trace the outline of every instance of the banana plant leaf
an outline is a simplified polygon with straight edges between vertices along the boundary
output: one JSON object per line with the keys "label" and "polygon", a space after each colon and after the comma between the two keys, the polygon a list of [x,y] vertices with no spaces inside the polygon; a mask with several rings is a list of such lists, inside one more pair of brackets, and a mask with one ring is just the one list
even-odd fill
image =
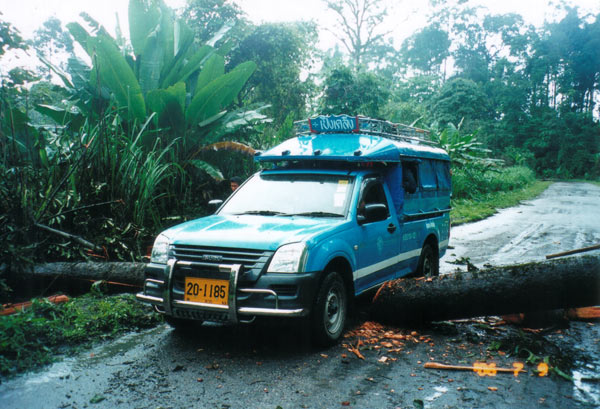
{"label": "banana plant leaf", "polygon": [[[183,80],[181,76],[182,67],[196,56],[192,54],[195,47],[192,47],[194,40],[194,32],[188,28],[186,24],[176,21],[174,25],[174,36],[177,40],[174,41],[174,50],[175,56],[170,63],[165,65],[161,74],[161,88],[165,88],[179,81]],[[200,61],[207,55],[205,54],[198,60]],[[200,52],[205,47],[202,47],[196,54]]]}
{"label": "banana plant leaf", "polygon": [[90,35],[79,23],[73,22],[66,24],[66,26],[70,33],[73,37],[82,47],[91,58],[92,56],[92,50],[89,49],[89,45],[88,40],[90,37]]}
{"label": "banana plant leaf", "polygon": [[201,170],[207,174],[216,181],[221,181],[224,179],[223,174],[219,170],[208,163],[204,161],[195,159],[187,161],[187,164],[191,165]]}
{"label": "banana plant leaf", "polygon": [[207,86],[210,82],[223,75],[224,75],[225,63],[224,59],[221,55],[217,54],[212,54],[206,61],[203,67],[198,76],[196,87],[196,94],[200,90]]}
{"label": "banana plant leaf", "polygon": [[158,38],[158,34],[155,33],[146,39],[146,45],[142,54],[138,56],[139,66],[139,83],[143,94],[146,94],[148,91],[157,89],[159,85],[161,71],[164,55],[164,50]]}
{"label": "banana plant leaf", "polygon": [[41,55],[38,55],[38,57],[43,64],[45,65],[53,72],[62,80],[66,87],[71,88],[73,88],[73,85],[67,74],[59,68],[53,64]]}
{"label": "banana plant leaf", "polygon": [[162,127],[168,127],[175,130],[179,133],[185,130],[185,119],[183,114],[185,105],[186,91],[185,83],[180,82],[164,90],[162,89],[148,92],[146,99],[149,110],[156,113],[156,120],[155,125]]}
{"label": "banana plant leaf", "polygon": [[156,32],[157,30],[161,15],[161,12],[158,6],[159,1],[153,0],[148,1],[140,0],[129,0],[128,12],[130,32],[130,38],[134,53],[137,56],[141,55],[146,50],[148,38],[152,32]]}
{"label": "banana plant leaf", "polygon": [[97,58],[93,61],[101,82],[107,86],[114,94],[119,107],[127,108],[131,118],[136,119],[141,123],[146,119],[146,110],[145,103],[140,86],[133,71],[119,50],[111,40],[102,34],[97,37],[90,37],[88,41],[95,52]]}
{"label": "banana plant leaf", "polygon": [[246,62],[239,65],[230,72],[215,79],[196,93],[186,111],[186,121],[189,126],[194,126],[203,121],[218,114],[224,108],[230,104],[238,94],[256,68],[255,62]]}
{"label": "banana plant leaf", "polygon": [[85,122],[85,117],[76,111],[75,109],[71,110],[67,110],[63,108],[52,105],[41,104],[37,104],[35,107],[36,111],[40,112],[42,114],[47,116],[53,120],[60,125],[65,125],[70,124],[73,129],[80,129]]}
{"label": "banana plant leaf", "polygon": [[159,43],[164,52],[163,53],[163,58],[162,67],[169,66],[174,58],[176,54],[175,50],[176,46],[175,41],[175,20],[173,11],[162,2],[160,2],[161,16],[159,38]]}

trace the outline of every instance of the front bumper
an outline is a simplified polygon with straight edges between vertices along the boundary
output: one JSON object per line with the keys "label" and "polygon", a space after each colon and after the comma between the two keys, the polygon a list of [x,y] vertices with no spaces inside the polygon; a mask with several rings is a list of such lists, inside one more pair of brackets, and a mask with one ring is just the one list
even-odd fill
{"label": "front bumper", "polygon": [[[166,266],[151,264],[146,268],[146,278],[144,284],[144,290],[136,295],[137,300],[155,305],[159,311],[171,316],[182,318],[236,323],[250,319],[255,316],[298,317],[307,315],[316,289],[316,274],[264,274],[254,283],[240,282],[243,267],[239,264],[227,265],[219,265],[170,259]],[[199,276],[226,278],[229,282],[229,291],[227,305],[208,304],[183,300],[182,293],[178,289],[181,285],[181,280],[186,276]]]}

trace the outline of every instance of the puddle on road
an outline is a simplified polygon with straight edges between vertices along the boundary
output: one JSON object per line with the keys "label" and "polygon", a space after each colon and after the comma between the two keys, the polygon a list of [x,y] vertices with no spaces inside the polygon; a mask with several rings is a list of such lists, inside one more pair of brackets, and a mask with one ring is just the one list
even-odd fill
{"label": "puddle on road", "polygon": [[[430,402],[432,402],[444,395],[447,391],[448,393],[448,388],[446,387],[436,386],[435,388],[434,386],[435,393],[432,395],[425,398],[425,401]],[[430,405],[425,405],[426,408],[431,407]]]}
{"label": "puddle on road", "polygon": [[578,370],[573,370],[572,374],[574,386],[574,398],[580,402],[600,407],[600,380],[599,376],[600,370],[595,365],[591,364],[582,365],[580,362]]}
{"label": "puddle on road", "polygon": [[49,370],[43,372],[39,374],[34,374],[29,378],[25,380],[24,385],[26,388],[40,386],[38,385],[42,384],[55,381],[59,379],[69,378],[72,374],[72,369],[73,363],[76,359],[70,358],[64,361],[52,364]]}
{"label": "puddle on road", "polygon": [[[151,340],[156,341],[165,329],[163,325],[152,329],[140,332],[133,332],[118,339],[107,342],[89,350],[70,357],[59,357],[60,361],[52,364],[48,367],[42,368],[37,372],[31,372],[3,382],[0,386],[0,394],[5,407],[40,407],[39,395],[43,394],[49,401],[59,401],[71,390],[78,390],[77,395],[85,395],[86,392],[102,390],[101,386],[109,375],[110,371],[105,370],[107,366],[123,365],[123,359],[134,360],[140,354],[139,350],[147,347],[140,341],[150,334],[154,334]],[[90,383],[88,379],[92,376],[93,381]]]}

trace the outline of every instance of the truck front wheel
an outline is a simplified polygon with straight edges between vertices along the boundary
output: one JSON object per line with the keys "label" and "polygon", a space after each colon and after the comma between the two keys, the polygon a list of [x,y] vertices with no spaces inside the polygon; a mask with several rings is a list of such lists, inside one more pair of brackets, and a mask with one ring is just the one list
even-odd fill
{"label": "truck front wheel", "polygon": [[340,275],[336,272],[330,272],[325,277],[319,290],[312,313],[312,321],[313,339],[318,345],[327,346],[335,344],[341,336],[345,325],[348,307],[348,300],[345,285]]}

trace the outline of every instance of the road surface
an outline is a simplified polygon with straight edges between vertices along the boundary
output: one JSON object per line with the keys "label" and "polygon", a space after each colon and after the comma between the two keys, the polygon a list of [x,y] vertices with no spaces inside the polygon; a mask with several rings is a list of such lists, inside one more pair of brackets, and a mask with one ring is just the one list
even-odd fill
{"label": "road surface", "polygon": [[[376,343],[360,350],[363,360],[347,349],[369,338],[352,336],[332,348],[319,350],[312,347],[301,326],[264,323],[236,327],[205,324],[194,333],[179,333],[163,325],[141,333],[134,333],[34,372],[0,383],[0,408],[283,408],[460,408],[471,407],[502,408],[592,408],[600,406],[599,382],[600,364],[600,324],[576,322],[567,327],[540,334],[525,332],[510,326],[495,327],[484,321],[434,324],[420,328],[386,328],[405,337],[400,348],[383,347]],[[477,265],[502,264],[544,259],[545,254],[600,243],[600,188],[589,184],[555,183],[539,197],[481,222],[456,227],[452,231],[451,244],[453,248],[441,263],[444,273],[458,267],[446,262],[463,257]],[[480,362],[510,368],[522,362],[528,372],[515,375],[511,373],[482,376],[473,371],[445,371],[423,368],[424,363],[429,361],[467,366]],[[551,369],[547,376],[537,376],[536,364],[528,365],[529,351],[541,358],[550,357],[550,365],[573,376],[573,383],[564,379]],[[365,327],[366,307],[362,306],[353,320],[353,325]]]}

